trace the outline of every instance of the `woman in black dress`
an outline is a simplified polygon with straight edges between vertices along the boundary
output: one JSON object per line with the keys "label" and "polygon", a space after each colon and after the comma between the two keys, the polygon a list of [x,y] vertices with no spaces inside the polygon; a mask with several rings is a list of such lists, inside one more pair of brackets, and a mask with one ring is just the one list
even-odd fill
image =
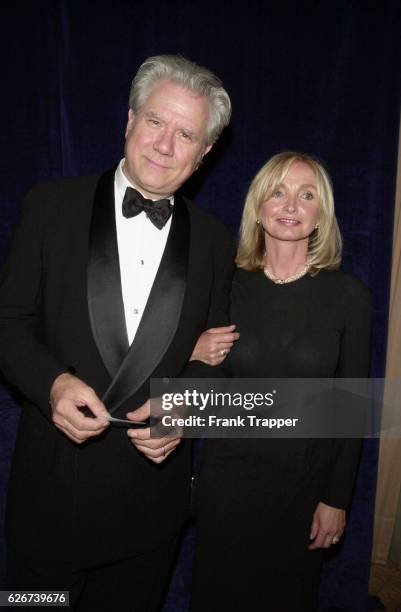
{"label": "woman in black dress", "polygon": [[[230,317],[241,337],[236,343],[233,327],[210,330],[200,337],[192,357],[216,366],[231,352],[225,364],[230,375],[236,377],[303,378],[366,377],[368,372],[370,325],[370,308],[367,288],[354,277],[338,270],[341,259],[341,238],[335,216],[331,183],[326,171],[317,161],[307,155],[288,152],[276,155],[263,166],[252,182],[246,199],[241,226],[236,273],[233,281]],[[338,543],[344,531],[346,510],[349,505],[360,453],[360,441],[353,439],[213,439],[205,442],[198,488],[198,521],[191,606],[191,612],[312,612],[316,609],[322,550]]]}

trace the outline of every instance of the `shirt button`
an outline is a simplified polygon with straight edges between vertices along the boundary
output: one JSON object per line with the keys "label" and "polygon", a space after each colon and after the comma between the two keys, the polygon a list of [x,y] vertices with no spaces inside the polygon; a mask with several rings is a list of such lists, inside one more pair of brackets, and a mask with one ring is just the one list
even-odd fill
{"label": "shirt button", "polygon": [[133,311],[133,312],[136,316],[139,312],[139,311],[136,307]]}
{"label": "shirt button", "polygon": [[144,265],[144,261],[142,258],[140,261],[140,265],[144,266],[142,265]]}

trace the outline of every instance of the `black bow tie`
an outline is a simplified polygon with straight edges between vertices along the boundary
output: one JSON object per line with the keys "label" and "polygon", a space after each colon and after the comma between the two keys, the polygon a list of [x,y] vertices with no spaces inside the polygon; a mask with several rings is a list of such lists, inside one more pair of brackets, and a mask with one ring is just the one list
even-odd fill
{"label": "black bow tie", "polygon": [[128,218],[136,216],[143,211],[150,220],[159,230],[162,229],[168,220],[172,212],[172,206],[169,199],[165,199],[154,201],[144,198],[141,193],[130,187],[127,186],[122,205],[122,210],[124,217]]}

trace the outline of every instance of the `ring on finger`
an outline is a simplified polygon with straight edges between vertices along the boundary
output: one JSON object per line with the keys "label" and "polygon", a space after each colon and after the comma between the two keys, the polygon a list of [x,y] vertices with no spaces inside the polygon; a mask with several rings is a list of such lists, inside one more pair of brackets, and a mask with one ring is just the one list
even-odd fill
{"label": "ring on finger", "polygon": [[223,357],[225,357],[228,353],[229,352],[228,349],[224,349],[220,350],[220,355]]}
{"label": "ring on finger", "polygon": [[335,535],[332,539],[332,544],[337,544],[339,542],[339,538],[336,536]]}

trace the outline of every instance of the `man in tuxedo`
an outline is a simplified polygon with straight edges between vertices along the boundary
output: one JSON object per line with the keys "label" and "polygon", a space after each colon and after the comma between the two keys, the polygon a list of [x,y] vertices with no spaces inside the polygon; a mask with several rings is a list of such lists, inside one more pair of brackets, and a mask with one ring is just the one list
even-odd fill
{"label": "man in tuxedo", "polygon": [[200,376],[204,365],[189,359],[199,334],[207,327],[224,324],[232,269],[232,243],[225,226],[176,192],[195,170],[230,119],[230,100],[220,81],[211,72],[179,56],[157,56],[144,61],[133,81],[130,96],[124,160],[100,176],[59,180],[39,185],[28,194],[0,284],[0,366],[7,379],[23,394],[24,399],[11,474],[7,505],[8,579],[10,589],[69,590],[71,604],[75,610],[158,610],[179,535],[187,514],[190,479],[190,446],[183,440],[149,438],[149,429],[123,429],[108,421],[109,416],[142,421],[149,416],[150,377]]}

